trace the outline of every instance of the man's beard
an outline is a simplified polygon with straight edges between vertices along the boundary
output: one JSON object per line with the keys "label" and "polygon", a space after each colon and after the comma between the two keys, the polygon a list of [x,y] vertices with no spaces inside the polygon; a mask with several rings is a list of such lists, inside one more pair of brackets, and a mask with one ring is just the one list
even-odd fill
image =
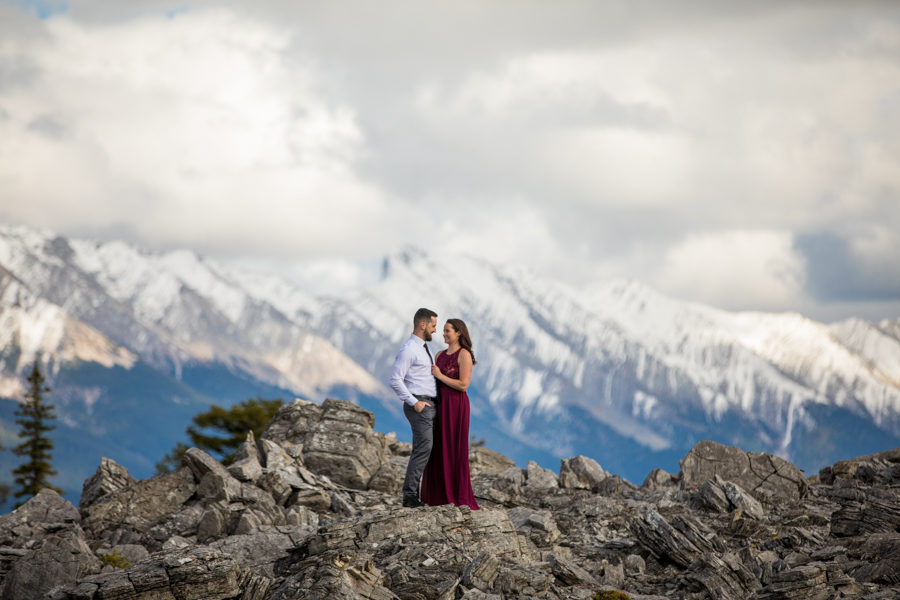
{"label": "man's beard", "polygon": [[428,332],[425,332],[425,338],[424,338],[426,342],[432,341],[432,334]]}

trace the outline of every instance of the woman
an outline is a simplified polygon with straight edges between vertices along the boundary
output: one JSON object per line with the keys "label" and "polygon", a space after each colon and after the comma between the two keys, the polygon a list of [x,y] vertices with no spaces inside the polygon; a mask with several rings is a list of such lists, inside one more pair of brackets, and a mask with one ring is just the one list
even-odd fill
{"label": "woman", "polygon": [[471,485],[468,452],[470,407],[467,392],[475,362],[471,339],[465,324],[461,319],[448,319],[443,330],[443,337],[449,348],[438,353],[432,371],[438,382],[438,394],[437,411],[434,424],[434,441],[432,451],[424,472],[420,496],[424,502],[432,506],[452,503],[458,506],[467,506],[474,510],[479,510]]}

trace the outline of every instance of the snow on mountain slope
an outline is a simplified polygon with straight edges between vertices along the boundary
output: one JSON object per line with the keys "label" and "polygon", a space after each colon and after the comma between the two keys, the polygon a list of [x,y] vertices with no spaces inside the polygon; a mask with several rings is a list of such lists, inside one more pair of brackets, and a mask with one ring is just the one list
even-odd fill
{"label": "snow on mountain slope", "polygon": [[373,395],[384,394],[384,386],[323,338],[303,329],[264,300],[253,297],[222,267],[185,250],[166,253],[145,252],[120,242],[98,243],[66,239],[20,227],[0,227],[0,263],[42,296],[158,367],[172,370],[178,377],[183,366],[195,362],[217,362],[246,373],[259,381],[310,396],[339,385]]}
{"label": "snow on mountain slope", "polygon": [[441,321],[452,316],[464,317],[471,329],[479,362],[473,381],[474,410],[503,424],[507,431],[563,453],[569,445],[565,430],[549,440],[541,426],[576,406],[609,427],[658,451],[675,445],[693,427],[712,427],[730,414],[758,424],[758,443],[789,456],[795,427],[816,427],[808,407],[815,403],[844,408],[899,436],[900,388],[889,380],[900,361],[900,353],[886,334],[862,344],[869,354],[840,342],[836,329],[793,314],[731,313],[669,298],[636,282],[611,281],[580,291],[539,278],[525,269],[496,266],[468,256],[437,257],[411,247],[387,259],[383,280],[343,299],[331,298],[304,321],[384,380],[397,347],[411,329],[410,316],[418,306],[430,306],[439,312]]}
{"label": "snow on mountain slope", "polygon": [[134,354],[112,342],[96,330],[71,317],[58,307],[32,295],[23,284],[7,272],[0,270],[0,348],[17,348],[13,363],[0,370],[0,397],[18,397],[24,392],[21,378],[15,375],[27,370],[37,358],[42,361],[42,366],[52,374],[58,372],[61,362],[94,362],[107,368],[117,366],[131,369],[137,358]]}
{"label": "snow on mountain slope", "polygon": [[[324,388],[340,386],[381,398],[386,408],[397,407],[386,385],[396,350],[412,329],[411,316],[420,305],[437,310],[441,324],[448,317],[462,317],[471,329],[478,361],[470,389],[476,428],[489,427],[529,446],[563,456],[594,447],[606,438],[627,439],[653,452],[677,451],[699,439],[712,437],[790,456],[818,430],[827,438],[838,424],[828,421],[853,415],[857,427],[872,427],[890,440],[900,438],[900,320],[871,324],[855,319],[827,326],[796,314],[734,313],[673,299],[634,281],[608,281],[577,289],[534,275],[527,268],[497,265],[478,258],[406,248],[384,259],[381,279],[334,297],[315,297],[283,277],[228,267],[186,251],[153,254],[120,242],[99,243],[65,239],[23,228],[0,227],[0,262],[42,300],[92,327],[150,364],[174,372],[195,362],[215,362],[271,385],[309,395]],[[438,334],[431,347],[443,347]]]}

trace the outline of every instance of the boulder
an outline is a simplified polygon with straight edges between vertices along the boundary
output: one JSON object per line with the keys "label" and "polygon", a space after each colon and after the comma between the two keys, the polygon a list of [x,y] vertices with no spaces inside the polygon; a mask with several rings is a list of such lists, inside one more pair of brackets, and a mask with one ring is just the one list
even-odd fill
{"label": "boulder", "polygon": [[486,592],[491,590],[498,574],[498,569],[500,565],[500,561],[495,555],[488,551],[484,551],[477,555],[463,570],[461,576],[461,582],[465,587],[477,589]]}
{"label": "boulder", "polygon": [[241,569],[249,569],[256,574],[260,574],[272,579],[276,578],[275,563],[288,557],[292,550],[300,547],[315,531],[309,527],[281,525],[281,526],[261,525],[243,534],[228,536],[211,543],[209,547],[233,558]]}
{"label": "boulder", "polygon": [[683,567],[687,567],[705,552],[723,551],[724,546],[713,531],[697,520],[686,515],[674,517],[670,523],[656,511],[648,508],[642,516],[634,519],[629,524],[629,528],[641,546],[658,560],[668,560]]}
{"label": "boulder", "polygon": [[228,468],[228,472],[236,479],[242,482],[256,483],[263,474],[263,469],[256,458],[247,458],[231,464]]}
{"label": "boulder", "polygon": [[[320,554],[328,551],[362,548],[371,549],[374,557],[390,556],[401,550],[414,556],[425,556],[429,547],[448,546],[444,553],[449,557],[454,554],[461,561],[464,556],[488,551],[497,556],[517,556],[521,554],[516,530],[505,510],[482,509],[474,512],[467,507],[445,506],[413,510],[403,509],[386,510],[364,513],[355,518],[336,522],[320,528],[307,544],[309,554]],[[465,563],[459,565],[461,570],[471,559],[465,559]]]}
{"label": "boulder", "polygon": [[536,491],[541,492],[559,488],[559,479],[555,473],[551,470],[542,468],[534,461],[528,461],[525,472],[526,477],[525,482],[525,488],[529,491]]}
{"label": "boulder", "polygon": [[[353,403],[334,399],[326,399],[320,407],[301,400],[282,406],[262,436],[261,441],[269,440],[279,444],[289,443],[302,447],[302,460],[308,469],[319,474],[326,474],[329,479],[340,485],[356,489],[367,489],[374,476],[389,460],[390,453],[386,449],[384,438],[373,432],[374,415]],[[383,478],[375,478],[374,482],[380,482]]]}
{"label": "boulder", "polygon": [[254,459],[258,462],[260,461],[259,451],[255,437],[252,430],[248,431],[248,432],[244,442],[237,448],[232,456],[232,464],[241,460]]}
{"label": "boulder", "polygon": [[827,581],[826,571],[819,566],[805,565],[773,574],[772,582],[758,590],[753,598],[757,600],[825,600],[830,597]]}
{"label": "boulder", "polygon": [[139,481],[131,486],[105,496],[98,501],[85,507],[82,526],[90,539],[100,541],[110,546],[122,543],[140,543],[141,535],[156,525],[169,519],[171,515],[180,511],[183,504],[191,498],[197,489],[197,485],[191,471],[185,467],[174,472]]}
{"label": "boulder", "polygon": [[469,453],[470,475],[474,477],[482,475],[493,476],[499,475],[510,468],[515,467],[515,463],[510,459],[501,454],[483,446],[470,447]]}
{"label": "boulder", "polygon": [[519,506],[506,511],[518,534],[530,539],[537,547],[549,547],[559,541],[561,535],[556,523],[550,511]]}
{"label": "boulder", "polygon": [[597,462],[590,458],[583,456],[577,456],[575,457],[561,460],[559,480],[559,486],[563,488],[576,489],[586,489],[590,490],[594,489],[602,483],[610,474],[605,471]]}
{"label": "boulder", "polygon": [[702,441],[695,445],[681,461],[681,483],[684,489],[698,489],[704,482],[712,480],[717,474],[724,480],[733,482],[751,493],[758,499],[764,499],[770,503],[795,502],[806,496],[808,492],[808,485],[802,471],[792,464],[774,455],[763,453],[746,452],[737,447],[727,446],[710,441]]}
{"label": "boulder", "polygon": [[653,491],[673,485],[676,483],[677,479],[676,477],[660,468],[654,468],[647,476],[641,486],[643,488],[649,491]]}
{"label": "boulder", "polygon": [[620,563],[616,564],[610,564],[604,560],[603,563],[602,574],[600,582],[604,586],[616,588],[621,588],[625,583],[625,572],[624,565]]}
{"label": "boulder", "polygon": [[322,556],[311,557],[296,567],[298,573],[284,581],[271,595],[270,600],[398,600],[398,596],[384,586],[385,576],[373,563],[370,556],[366,553],[350,551],[331,551]]}
{"label": "boulder", "polygon": [[849,574],[857,581],[874,583],[892,586],[900,586],[900,532],[874,534],[860,537],[853,540],[848,549],[849,556],[854,562],[848,564]]}
{"label": "boulder", "polygon": [[322,410],[320,406],[312,402],[296,399],[292,402],[283,404],[271,421],[262,435],[261,439],[269,439],[279,444],[287,442],[297,444],[302,444],[314,425],[319,421]]}
{"label": "boulder", "polygon": [[0,600],[37,600],[45,598],[47,593],[55,587],[74,583],[77,579],[100,570],[101,564],[88,545],[80,527],[74,524],[64,529],[46,536],[37,541],[29,552],[20,558],[6,575],[0,588]]}
{"label": "boulder", "polygon": [[841,507],[832,514],[830,527],[832,535],[839,537],[854,536],[875,533],[900,531],[900,496],[893,489],[882,489],[860,485],[858,481],[850,479],[837,479],[832,489],[827,492],[828,496]]}
{"label": "boulder", "polygon": [[716,475],[713,480],[706,481],[701,485],[699,489],[692,497],[692,504],[696,507],[713,512],[724,513],[730,510],[730,503],[724,489],[721,484],[722,480]]}
{"label": "boulder", "polygon": [[869,484],[895,485],[900,483],[900,448],[895,448],[883,452],[841,461],[820,470],[819,475],[820,481],[825,484],[830,485],[834,483],[836,479],[854,479]]}
{"label": "boulder", "polygon": [[262,467],[256,441],[251,429],[248,433],[245,441],[238,448],[232,457],[232,462],[227,469],[230,474],[238,480],[242,482],[246,482],[255,483],[263,473]]}
{"label": "boulder", "polygon": [[707,552],[693,562],[685,575],[686,581],[693,583],[696,587],[705,591],[710,597],[719,600],[744,600],[751,597],[754,592],[762,586],[756,578],[739,559],[736,555],[729,553],[720,555]]}
{"label": "boulder", "polygon": [[389,458],[385,455],[384,448],[372,430],[374,423],[374,417],[371,412],[365,410],[350,402],[328,399],[323,403],[321,418],[313,427],[303,443],[303,457],[305,465],[313,472],[326,474],[334,482],[354,489],[365,489],[372,477]]}
{"label": "boulder", "polygon": [[264,466],[267,471],[280,471],[278,470],[297,472],[297,465],[295,460],[292,456],[288,454],[282,446],[272,440],[266,439],[261,439],[258,445],[260,449],[261,458],[260,463]]}
{"label": "boulder", "polygon": [[0,580],[18,561],[26,556],[49,534],[78,527],[81,517],[77,509],[55,491],[44,488],[14,511],[0,516]]}
{"label": "boulder", "polygon": [[234,559],[216,550],[201,546],[155,555],[149,560],[122,570],[85,577],[77,583],[60,588],[51,596],[52,600],[104,600],[109,598],[160,599],[220,600],[241,597],[247,599],[261,599],[263,595],[243,595],[242,583],[247,586],[255,584],[254,580],[243,575]]}
{"label": "boulder", "polygon": [[408,461],[408,456],[391,456],[388,461],[382,464],[369,481],[367,485],[368,489],[394,494],[399,492],[402,486]]}
{"label": "boulder", "polygon": [[130,475],[125,467],[106,457],[102,457],[101,462],[96,472],[84,482],[79,507],[83,508],[95,502],[103,497],[126,488],[134,484],[137,480]]}
{"label": "boulder", "polygon": [[725,481],[716,474],[713,479],[703,483],[693,497],[694,504],[707,510],[723,513],[735,510],[740,510],[742,515],[758,520],[766,517],[762,505],[745,490],[733,482]]}
{"label": "boulder", "polygon": [[761,504],[748,492],[733,482],[726,481],[721,484],[731,507],[736,510],[741,510],[743,515],[755,519],[760,520],[765,517],[765,513]]}
{"label": "boulder", "polygon": [[556,578],[565,586],[584,585],[598,585],[598,581],[588,572],[583,568],[572,561],[562,557],[552,556],[550,561],[551,563],[551,571]]}
{"label": "boulder", "polygon": [[40,538],[48,532],[57,529],[81,522],[81,515],[75,507],[56,492],[45,487],[21,506],[12,512],[0,516],[0,545],[7,547],[22,548]]}

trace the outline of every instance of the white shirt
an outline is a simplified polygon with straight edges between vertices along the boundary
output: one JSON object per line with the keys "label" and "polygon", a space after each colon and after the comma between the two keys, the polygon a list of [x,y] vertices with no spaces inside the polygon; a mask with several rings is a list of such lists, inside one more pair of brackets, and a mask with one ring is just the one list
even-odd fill
{"label": "white shirt", "polygon": [[425,348],[426,342],[412,333],[410,337],[400,349],[396,357],[390,380],[390,385],[400,399],[411,406],[419,401],[413,395],[422,395],[435,397],[437,395],[436,382],[431,369],[433,362]]}

